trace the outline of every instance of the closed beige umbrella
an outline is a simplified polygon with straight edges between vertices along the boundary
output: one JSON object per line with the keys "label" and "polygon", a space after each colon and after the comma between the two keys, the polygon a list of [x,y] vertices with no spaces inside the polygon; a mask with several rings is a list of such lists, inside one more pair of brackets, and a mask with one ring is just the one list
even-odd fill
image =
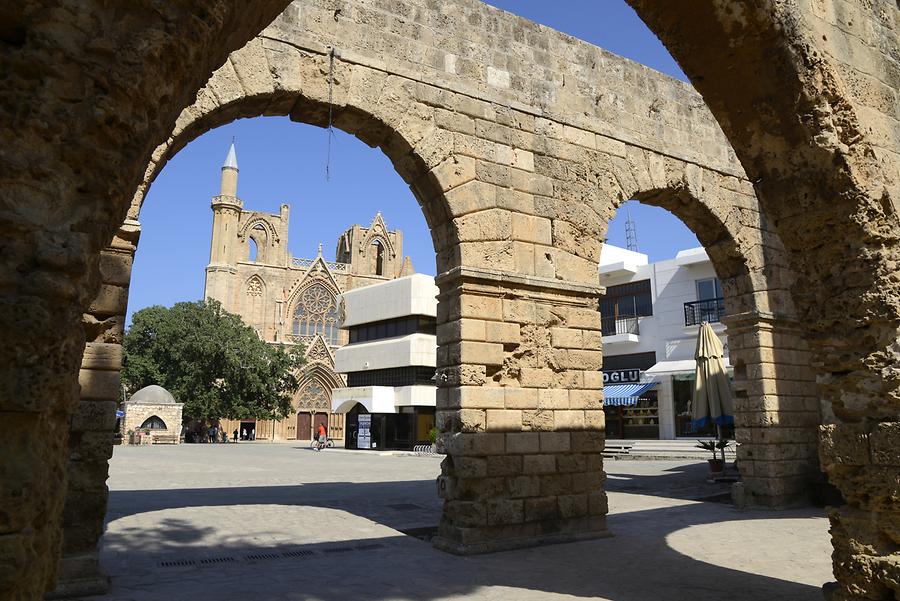
{"label": "closed beige umbrella", "polygon": [[702,427],[709,423],[716,423],[718,438],[722,439],[722,426],[733,423],[733,406],[730,382],[724,366],[724,351],[719,339],[708,322],[703,322],[700,327],[695,355],[696,365],[693,402],[692,407],[692,425],[696,428]]}

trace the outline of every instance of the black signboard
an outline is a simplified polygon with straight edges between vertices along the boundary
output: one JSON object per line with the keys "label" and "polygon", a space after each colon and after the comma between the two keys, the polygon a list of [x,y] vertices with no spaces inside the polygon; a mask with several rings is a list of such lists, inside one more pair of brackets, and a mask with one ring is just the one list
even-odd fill
{"label": "black signboard", "polygon": [[603,381],[604,385],[611,384],[640,383],[641,369],[619,369],[617,370],[603,370]]}

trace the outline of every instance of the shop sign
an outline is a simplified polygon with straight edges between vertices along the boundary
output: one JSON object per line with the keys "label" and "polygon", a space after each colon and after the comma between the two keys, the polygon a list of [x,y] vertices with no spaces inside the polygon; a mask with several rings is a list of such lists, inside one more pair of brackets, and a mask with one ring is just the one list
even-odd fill
{"label": "shop sign", "polygon": [[371,448],[371,414],[358,414],[357,448],[361,449],[367,449]]}
{"label": "shop sign", "polygon": [[620,369],[616,370],[603,371],[603,381],[604,385],[609,384],[636,383],[640,383],[641,379],[641,369]]}

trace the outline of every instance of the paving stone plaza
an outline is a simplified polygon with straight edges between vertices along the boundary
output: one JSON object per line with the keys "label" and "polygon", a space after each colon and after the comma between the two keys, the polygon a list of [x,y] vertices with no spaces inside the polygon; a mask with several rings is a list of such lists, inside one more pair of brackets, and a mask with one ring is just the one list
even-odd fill
{"label": "paving stone plaza", "polygon": [[728,487],[705,482],[705,461],[607,461],[611,538],[470,557],[446,555],[424,540],[439,521],[441,505],[433,483],[439,471],[439,458],[331,450],[319,454],[297,444],[240,444],[160,447],[117,447],[111,462],[109,513],[100,561],[113,580],[109,594],[91,600],[135,601],[188,598],[196,601],[264,598],[300,600],[363,599],[369,600],[506,599],[532,600],[585,598],[630,601],[649,599],[821,599],[821,586],[831,578],[827,522],[820,509],[739,512],[721,500]]}

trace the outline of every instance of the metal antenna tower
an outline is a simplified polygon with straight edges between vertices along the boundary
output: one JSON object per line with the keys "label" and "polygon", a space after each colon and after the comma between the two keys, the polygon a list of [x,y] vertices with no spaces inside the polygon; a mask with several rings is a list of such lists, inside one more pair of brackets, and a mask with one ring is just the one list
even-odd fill
{"label": "metal antenna tower", "polygon": [[630,210],[626,205],[626,222],[625,226],[626,240],[626,245],[627,249],[634,252],[638,252],[638,246],[636,232],[636,226],[630,215]]}

